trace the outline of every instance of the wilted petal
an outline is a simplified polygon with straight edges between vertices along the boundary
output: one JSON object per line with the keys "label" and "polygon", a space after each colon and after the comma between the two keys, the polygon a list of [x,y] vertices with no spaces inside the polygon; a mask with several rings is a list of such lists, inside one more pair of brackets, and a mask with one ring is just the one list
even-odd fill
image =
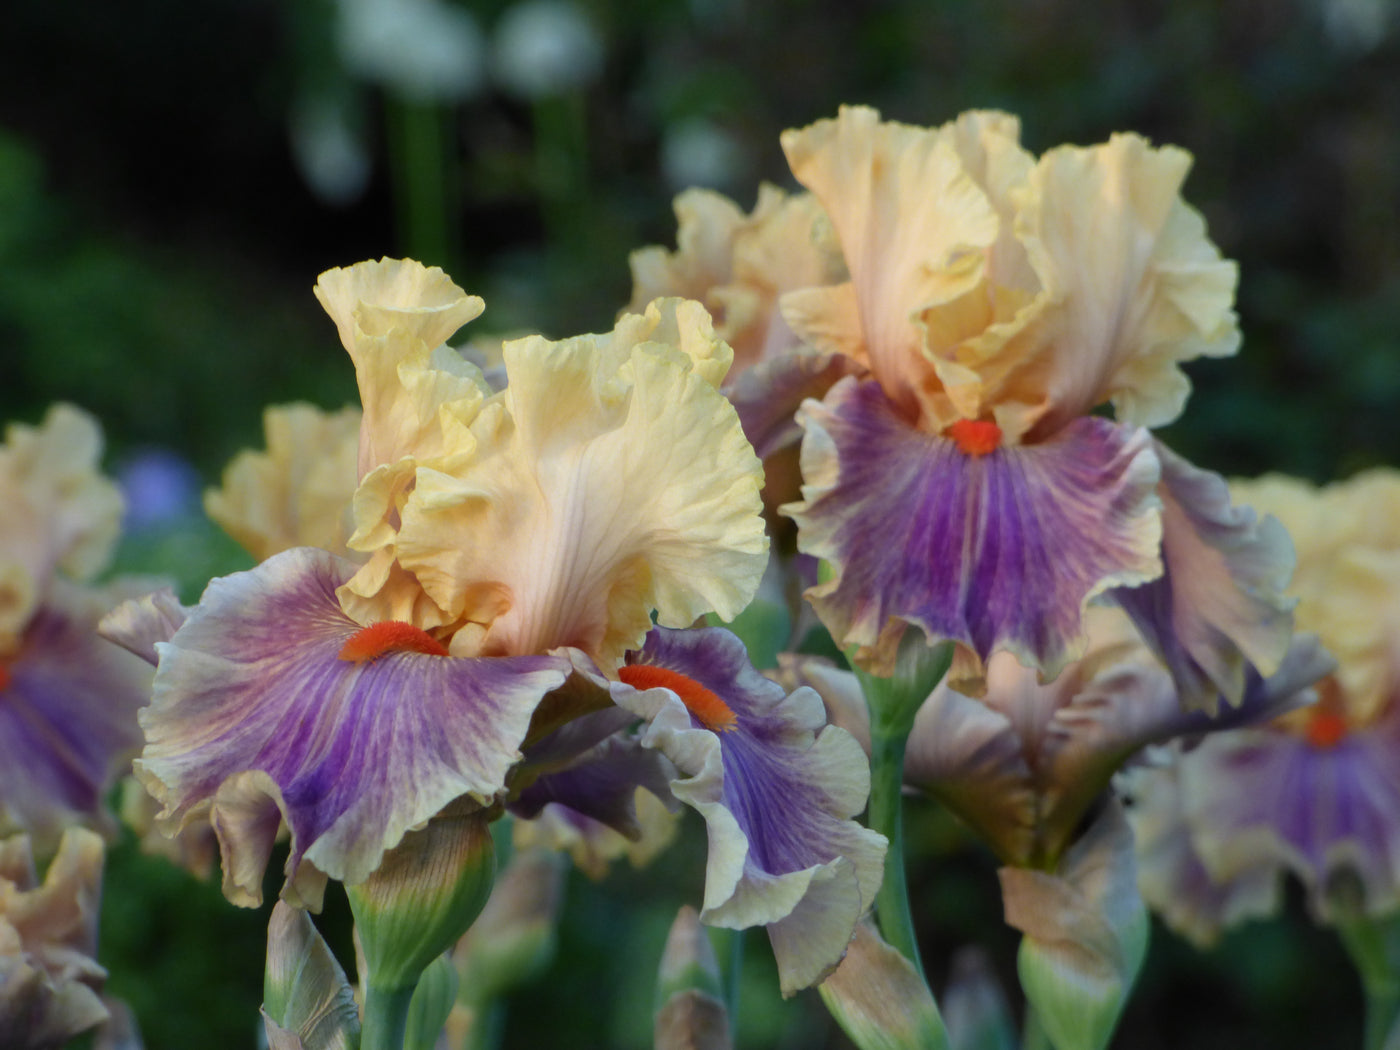
{"label": "wilted petal", "polygon": [[541,652],[563,646],[577,647],[603,666],[615,666],[626,648],[639,645],[655,610],[660,623],[682,627],[712,609],[726,619],[738,614],[756,590],[766,559],[759,495],[761,467],[744,437],[733,409],[715,388],[729,365],[729,351],[714,336],[708,317],[697,303],[669,300],[653,304],[644,316],[625,315],[613,333],[550,343],[537,336],[508,343],[504,350],[511,381],[472,426],[478,449],[454,474],[420,468],[397,541],[398,560],[445,611],[472,622],[471,632],[460,632],[453,651],[464,655]]}
{"label": "wilted petal", "polygon": [[[466,660],[393,650],[365,663],[343,660],[337,654],[361,626],[342,614],[334,592],[354,568],[328,554],[302,547],[276,556],[250,572],[214,580],[185,624],[162,649],[153,702],[141,715],[148,742],[136,772],[164,806],[162,821],[174,829],[209,802],[229,870],[241,870],[245,850],[255,867],[266,860],[266,830],[246,845],[228,836],[233,825],[267,828],[267,799],[276,804],[293,835],[287,871],[294,884],[303,860],[327,875],[351,883],[362,881],[407,831],[462,794],[490,803],[502,789],[537,704],[569,672],[567,660],[545,657]],[[240,783],[236,799],[226,793]]]}
{"label": "wilted petal", "polygon": [[732,1043],[729,1018],[720,994],[719,968],[708,935],[694,909],[687,905],[680,909],[668,935],[659,970],[656,996],[657,1006],[654,1022],[654,1050],[730,1050]]}
{"label": "wilted petal", "polygon": [[46,600],[29,619],[13,662],[0,664],[0,829],[31,831],[41,853],[52,852],[64,827],[76,821],[109,823],[103,807],[105,794],[142,745],[136,713],[150,698],[151,667],[97,635],[98,619],[120,594],[121,586],[96,591],[54,581]]}
{"label": "wilted petal", "polygon": [[358,475],[357,463],[361,415],[351,407],[331,414],[306,403],[269,407],[263,412],[267,450],[240,452],[224,470],[221,488],[208,490],[204,505],[209,516],[259,561],[295,546],[314,546],[345,556],[351,531],[350,506]]}
{"label": "wilted petal", "polygon": [[823,405],[808,401],[799,417],[807,431],[802,451],[805,501],[785,509],[798,523],[800,549],[831,564],[835,576],[807,594],[840,645],[861,647],[858,656],[877,673],[888,670],[906,623],[923,628],[932,643],[947,638],[960,644],[952,675],[954,682],[975,682],[992,651],[1007,649],[1051,677],[1082,647],[1081,613],[1090,599],[1107,588],[1149,580],[1160,572],[1156,460],[1147,433],[1099,419],[1079,419],[1043,444],[1002,448],[982,456],[964,455],[955,442],[914,429],[899,418],[877,384],[846,379],[833,388]]}
{"label": "wilted petal", "polygon": [[118,486],[98,472],[103,439],[97,424],[88,414],[68,404],[51,406],[38,428],[13,423],[6,429],[4,446],[0,446],[0,659],[12,653],[28,619],[45,594],[55,569],[77,579],[90,578],[106,566],[117,538],[124,504]]}
{"label": "wilted petal", "polygon": [[1292,544],[1283,526],[1272,516],[1259,517],[1247,506],[1232,505],[1225,479],[1195,467],[1157,441],[1156,450],[1163,469],[1158,491],[1163,503],[1162,538],[1163,575],[1137,587],[1113,589],[1111,596],[1133,619],[1146,641],[1171,670],[1186,706],[1214,712],[1222,695],[1231,706],[1239,703],[1244,692],[1247,666],[1252,664],[1264,677],[1275,673],[1286,651],[1292,628],[1292,600],[1283,596],[1294,564]]}
{"label": "wilted petal", "polygon": [[869,788],[869,765],[855,740],[843,730],[827,726],[820,699],[812,690],[800,689],[790,695],[751,668],[739,639],[720,628],[674,631],[657,628],[630,662],[672,670],[713,693],[734,716],[733,725],[716,732],[691,712],[678,694],[662,686],[638,692],[624,685],[613,686],[615,701],[648,721],[642,743],[666,753],[684,776],[671,785],[674,796],[698,810],[706,820],[710,844],[702,921],[731,928],[767,925],[785,996],[820,980],[838,964],[858,918],[869,906],[883,877],[884,839],[850,819],[865,805]]}

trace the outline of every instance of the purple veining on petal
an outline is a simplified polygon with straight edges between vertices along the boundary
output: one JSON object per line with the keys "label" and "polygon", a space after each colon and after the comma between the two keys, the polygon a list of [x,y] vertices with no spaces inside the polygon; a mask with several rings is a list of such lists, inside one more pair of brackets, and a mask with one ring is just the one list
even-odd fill
{"label": "purple veining on petal", "polygon": [[76,588],[58,583],[27,625],[18,654],[8,666],[9,685],[0,688],[0,824],[11,823],[34,834],[43,853],[53,849],[64,826],[76,819],[99,820],[104,792],[142,744],[136,711],[150,698],[151,668],[144,662],[97,636],[96,625],[100,609]]}
{"label": "purple veining on petal", "polygon": [[1163,501],[1163,574],[1140,586],[1113,588],[1110,596],[1131,616],[1145,640],[1171,670],[1186,706],[1214,711],[1221,695],[1231,704],[1239,703],[1245,688],[1249,664],[1271,675],[1284,657],[1292,627],[1292,602],[1282,594],[1294,567],[1293,547],[1282,525],[1272,517],[1257,518],[1251,508],[1232,505],[1224,478],[1195,467],[1158,442],[1154,444],[1163,469],[1158,491]]}
{"label": "purple veining on petal", "polygon": [[1367,911],[1377,914],[1400,903],[1400,797],[1400,705],[1395,705],[1382,721],[1351,732],[1332,747],[1318,747],[1299,736],[1273,729],[1240,732],[1210,738],[1184,758],[1183,786],[1187,811],[1202,857],[1214,877],[1224,880],[1264,859],[1287,866],[1308,885],[1314,910],[1327,914],[1326,885],[1337,872],[1350,869],[1364,885]]}
{"label": "purple veining on petal", "polygon": [[[244,783],[245,789],[275,790],[293,837],[289,876],[304,858],[332,877],[353,883],[366,877],[405,831],[463,794],[488,802],[502,790],[539,699],[567,677],[568,660],[552,657],[461,659],[395,651],[363,664],[339,659],[342,644],[361,627],[342,614],[334,592],[356,568],[322,551],[300,548],[277,555],[251,571],[215,580],[172,640],[161,645],[153,705],[141,715],[149,744],[137,768],[148,788],[165,803],[164,821],[177,822],[236,775],[256,770],[268,780]],[[221,843],[236,859],[240,844]]]}
{"label": "purple veining on petal", "polygon": [[839,642],[860,644],[878,670],[891,654],[905,622],[920,625],[932,639],[954,639],[983,662],[996,649],[1008,649],[1051,676],[1070,658],[1080,638],[1083,604],[1106,587],[1142,582],[1160,573],[1156,458],[1147,432],[1099,418],[1077,419],[1040,444],[1002,448],[983,456],[964,455],[955,443],[905,424],[876,383],[846,379],[834,386],[824,404],[808,401],[799,415],[807,432],[803,448],[806,503],[784,508],[798,523],[800,549],[831,562],[839,575],[808,594]]}
{"label": "purple veining on petal", "polygon": [[806,687],[789,694],[753,669],[739,640],[724,629],[670,630],[655,628],[640,653],[629,654],[629,662],[652,664],[679,672],[720,696],[737,717],[733,728],[716,734],[687,711],[677,694],[661,687],[638,691],[624,685],[614,686],[614,699],[649,722],[641,742],[666,754],[685,777],[672,783],[673,795],[702,813],[709,829],[710,853],[702,920],[736,928],[767,925],[785,995],[820,980],[841,958],[856,921],[873,898],[883,874],[884,839],[849,819],[865,805],[869,784],[868,764],[856,741],[847,732],[826,725],[820,698]]}

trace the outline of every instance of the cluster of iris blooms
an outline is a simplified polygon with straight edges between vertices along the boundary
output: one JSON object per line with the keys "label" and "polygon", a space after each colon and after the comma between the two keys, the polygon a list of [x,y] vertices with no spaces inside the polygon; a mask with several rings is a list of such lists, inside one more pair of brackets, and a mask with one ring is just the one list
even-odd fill
{"label": "cluster of iris blooms", "polygon": [[[700,925],[767,929],[784,995],[813,986],[857,1046],[1013,1046],[1008,1021],[946,1023],[924,977],[904,873],[901,809],[907,788],[937,798],[996,853],[1007,922],[1020,931],[1025,1046],[1106,1047],[1146,951],[1149,905],[1183,934],[1208,944],[1227,924],[1275,909],[1285,874],[1302,879],[1316,915],[1344,933],[1370,993],[1367,1047],[1382,1047],[1399,1009],[1387,952],[1400,872],[1400,706],[1393,702],[1400,588],[1399,478],[1380,471],[1322,490],[1282,477],[1233,484],[1178,457],[1151,432],[1181,415],[1190,389],[1180,363],[1237,351],[1236,276],[1180,193],[1190,156],[1132,135],[1030,155],[1013,116],[974,111],[933,130],[894,123],[856,106],[781,139],[801,193],[764,186],[751,213],[703,189],[677,198],[678,247],[633,254],[634,296],[608,334],[450,344],[485,308],[440,270],[390,258],[323,273],[315,288],[356,368],[361,409],[268,408],[265,450],[240,454],[205,501],[209,513],[258,560],[254,569],[213,580],[193,608],[146,579],[91,586],[115,542],[122,500],[99,470],[98,428],[76,408],[57,406],[39,427],[12,426],[0,462],[7,503],[0,568],[0,815],[12,836],[0,849],[0,1030],[8,1047],[53,1046],[107,1019],[93,932],[108,787],[128,771],[141,786],[128,810],[205,869],[217,849],[228,900],[256,906],[276,843],[288,842],[270,933],[263,1024],[272,1047],[467,1045],[503,916],[547,909],[549,857],[563,850],[594,871],[624,849],[641,858],[665,847],[685,806],[700,812],[708,839],[703,900],[679,917],[663,961],[657,1046],[727,1046],[731,1029]],[[311,922],[330,879],[346,886],[361,948],[358,999]],[[506,819],[525,850],[497,874],[493,831]],[[756,668],[743,638],[758,626],[784,641]],[[814,622],[846,657],[840,663],[801,651]]]}

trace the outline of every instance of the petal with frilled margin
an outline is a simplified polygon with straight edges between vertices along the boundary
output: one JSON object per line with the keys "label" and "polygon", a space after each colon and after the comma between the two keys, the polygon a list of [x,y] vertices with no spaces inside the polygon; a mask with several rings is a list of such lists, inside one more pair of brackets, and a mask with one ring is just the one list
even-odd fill
{"label": "petal with frilled margin", "polygon": [[[314,548],[298,548],[276,556],[252,571],[215,580],[170,642],[161,644],[154,699],[141,718],[149,743],[136,769],[144,784],[166,806],[161,816],[167,827],[176,827],[198,808],[211,803],[226,860],[238,869],[242,850],[261,851],[263,842],[228,841],[227,829],[248,823],[250,788],[275,801],[293,834],[288,870],[292,882],[303,860],[333,878],[352,883],[365,879],[405,832],[463,794],[490,802],[501,790],[539,700],[568,675],[568,661],[547,657],[470,660],[394,651],[367,662],[346,662],[337,656],[345,642],[361,628],[342,614],[334,592],[354,567]],[[239,806],[221,821],[221,787],[236,779]]]}
{"label": "petal with frilled margin", "polygon": [[648,721],[642,744],[659,750],[674,762],[684,777],[672,783],[672,794],[705,816],[710,844],[702,921],[731,929],[767,925],[785,996],[819,981],[840,962],[858,919],[872,901],[883,876],[884,838],[850,819],[865,805],[869,787],[868,762],[856,741],[845,731],[827,725],[819,696],[804,687],[790,694],[752,669],[740,640],[721,628],[674,631],[658,628],[648,635],[644,648],[628,660],[679,672],[722,698],[736,717],[736,725],[719,733],[704,727],[671,689],[613,686],[614,700]]}
{"label": "petal with frilled margin", "polygon": [[734,409],[716,389],[729,364],[729,349],[714,337],[707,313],[695,302],[662,299],[641,315],[624,315],[614,332],[551,343],[537,336],[511,342],[504,349],[510,385],[486,406],[472,428],[478,444],[472,459],[453,472],[420,469],[396,544],[400,562],[439,606],[481,628],[477,646],[461,655],[541,652],[573,645],[604,667],[616,666],[625,650],[641,644],[653,612],[665,626],[685,626],[712,609],[728,620],[742,610],[755,593],[767,558],[759,493],[763,470],[744,436]]}
{"label": "petal with frilled margin", "polygon": [[963,454],[954,442],[916,430],[901,420],[876,383],[846,379],[835,385],[824,403],[806,402],[799,417],[805,429],[802,456],[805,501],[784,509],[799,525],[799,549],[829,562],[836,575],[807,594],[840,646],[860,646],[858,657],[879,673],[888,673],[905,624],[921,626],[933,641],[948,638],[960,644],[952,680],[969,684],[981,678],[983,661],[996,649],[1011,650],[1025,663],[1052,677],[1082,644],[1082,612],[1088,600],[1111,586],[1141,583],[1159,574],[1160,514],[1156,496],[1158,465],[1147,432],[1094,417],[1075,421],[1045,443],[999,449],[979,458]]}
{"label": "petal with frilled margin", "polygon": [[1287,533],[1277,518],[1257,516],[1249,507],[1233,505],[1224,478],[1193,466],[1157,441],[1163,476],[1157,491],[1163,502],[1163,575],[1133,588],[1115,588],[1109,595],[1130,615],[1147,643],[1171,671],[1186,707],[1215,711],[1222,695],[1231,706],[1242,702],[1250,663],[1264,676],[1274,674],[1287,651],[1293,623],[1292,602],[1283,593],[1293,569],[1293,549]]}

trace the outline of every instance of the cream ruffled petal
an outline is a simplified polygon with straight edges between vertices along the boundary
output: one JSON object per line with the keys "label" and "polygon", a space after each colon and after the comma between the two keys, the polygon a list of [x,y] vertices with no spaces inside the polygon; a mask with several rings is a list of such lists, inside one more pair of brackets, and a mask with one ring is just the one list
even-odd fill
{"label": "cream ruffled petal", "polygon": [[753,597],[767,557],[760,508],[761,467],[744,437],[734,410],[715,388],[728,365],[727,346],[714,338],[705,311],[696,303],[671,300],[652,305],[644,316],[626,315],[611,335],[580,337],[555,344],[536,336],[506,344],[509,387],[481,413],[472,429],[479,443],[475,458],[451,473],[420,468],[396,544],[399,562],[420,580],[425,591],[450,616],[476,624],[472,650],[487,654],[523,654],[574,645],[606,668],[641,642],[654,608],[662,624],[681,626],[712,610],[729,619]]}
{"label": "cream ruffled petal", "polygon": [[205,508],[210,517],[259,561],[296,546],[314,546],[345,556],[351,531],[350,504],[355,491],[361,413],[350,407],[331,414],[306,403],[267,407],[264,413],[266,451],[241,451],[225,469],[221,487],[205,493]]}
{"label": "cream ruffled petal", "polygon": [[124,504],[117,486],[98,472],[103,440],[98,425],[89,415],[69,404],[52,405],[39,427],[13,424],[7,428],[5,444],[0,447],[0,656],[17,645],[20,632],[44,594],[56,569],[78,579],[90,578],[106,566],[118,536]]}
{"label": "cream ruffled petal", "polygon": [[337,326],[341,340],[354,362],[364,413],[358,461],[360,477],[376,467],[437,444],[438,413],[443,410],[467,411],[485,395],[485,384],[479,372],[458,357],[454,367],[443,368],[452,359],[434,353],[459,328],[482,313],[485,304],[479,297],[467,295],[438,268],[428,268],[412,260],[380,259],[322,273],[314,292]]}
{"label": "cream ruffled petal", "polygon": [[1144,426],[1161,426],[1179,415],[1190,387],[1178,363],[1200,356],[1225,356],[1236,352],[1240,341],[1233,301],[1238,272],[1207,239],[1203,219],[1178,195],[1190,164],[1190,154],[1172,147],[1154,149],[1141,137],[1121,134],[1091,148],[1059,147],[1041,157],[1024,189],[1016,227],[1032,263],[1053,296],[1044,336],[991,396],[1045,407],[1040,431],[1047,432],[1111,399],[1120,420]]}

